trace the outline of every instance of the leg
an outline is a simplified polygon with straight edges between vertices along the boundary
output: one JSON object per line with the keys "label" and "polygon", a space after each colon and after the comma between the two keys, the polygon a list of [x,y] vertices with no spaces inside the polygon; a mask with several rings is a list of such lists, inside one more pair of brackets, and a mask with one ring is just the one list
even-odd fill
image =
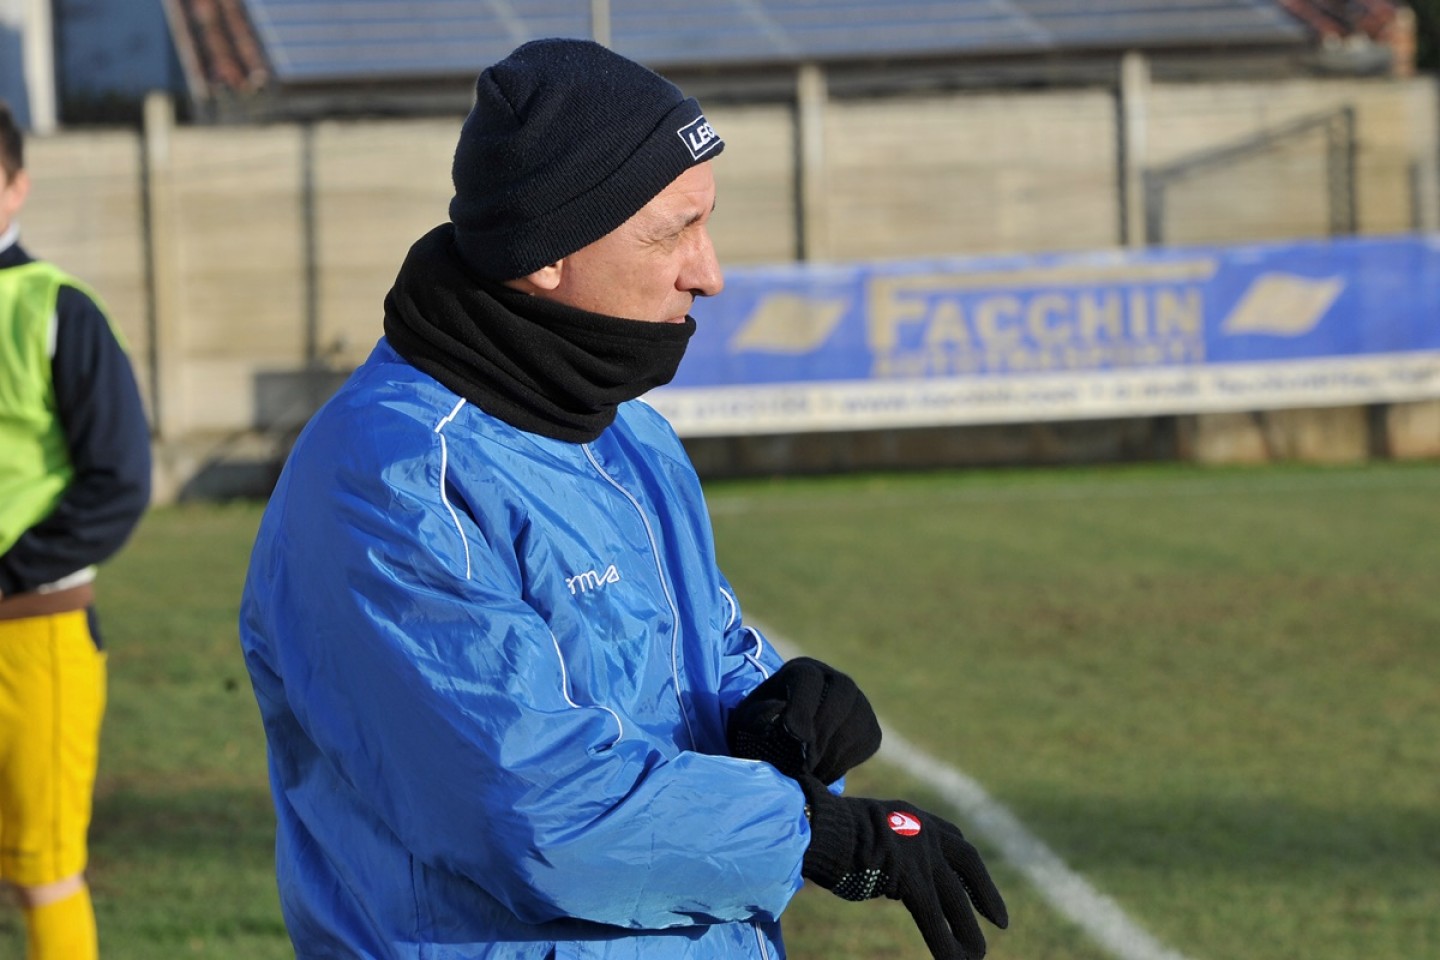
{"label": "leg", "polygon": [[24,914],[27,930],[27,960],[95,960],[98,956],[98,940],[94,914],[88,887],[82,875],[77,874],[59,881],[38,886],[15,888]]}
{"label": "leg", "polygon": [[0,738],[0,874],[18,893],[26,921],[29,960],[96,960],[97,950],[94,915],[83,874],[88,856],[87,840],[106,688],[104,655],[96,649],[83,611],[0,622],[0,730],[7,731]]}

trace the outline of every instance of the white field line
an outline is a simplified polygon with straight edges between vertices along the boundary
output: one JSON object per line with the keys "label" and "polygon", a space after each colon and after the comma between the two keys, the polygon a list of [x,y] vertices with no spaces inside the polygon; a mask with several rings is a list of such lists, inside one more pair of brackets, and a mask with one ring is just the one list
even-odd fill
{"label": "white field line", "polygon": [[[1102,893],[1071,868],[1007,808],[996,800],[973,778],[916,747],[882,721],[883,739],[878,757],[932,788],[965,819],[973,837],[983,841],[979,846],[997,848],[1004,859],[1025,876],[1055,911],[1077,925],[1116,960],[1188,960],[1184,955],[1165,946],[1130,917],[1113,899]],[[787,660],[799,654],[795,644],[750,621],[771,641]]]}

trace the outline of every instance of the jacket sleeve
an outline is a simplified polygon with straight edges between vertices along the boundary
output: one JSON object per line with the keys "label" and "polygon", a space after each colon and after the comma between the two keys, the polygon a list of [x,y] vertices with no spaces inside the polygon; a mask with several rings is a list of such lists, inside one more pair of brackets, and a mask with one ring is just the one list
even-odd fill
{"label": "jacket sleeve", "polygon": [[75,475],[51,514],[20,536],[0,560],[0,592],[7,595],[30,590],[112,557],[132,533],[149,501],[151,474],[149,431],[138,387],[128,358],[99,307],[79,289],[62,286],[57,301],[57,327],[55,353],[52,364],[57,405]]}
{"label": "jacket sleeve", "polygon": [[[720,700],[723,712],[722,726],[728,723],[730,713],[751,691],[783,665],[785,658],[757,627],[744,623],[733,590],[721,575],[721,591],[733,614],[725,632],[725,657],[722,674],[722,686]],[[828,787],[837,796],[844,793],[847,778],[842,776]]]}
{"label": "jacket sleeve", "polygon": [[[809,839],[800,788],[765,764],[664,748],[605,705],[578,700],[568,682],[557,639],[525,600],[509,533],[483,530],[465,511],[424,492],[413,476],[389,485],[388,497],[292,489],[250,577],[267,596],[241,615],[264,620],[247,628],[270,634],[274,672],[283,677],[288,710],[329,763],[417,859],[477,883],[523,921],[533,924],[568,916],[637,930],[777,917],[800,884],[800,864]],[[293,802],[305,803],[304,786],[288,791]]]}
{"label": "jacket sleeve", "polygon": [[724,634],[724,661],[722,665],[720,699],[724,717],[728,719],[730,711],[761,682],[775,672],[783,663],[783,658],[758,628],[744,622],[740,606],[733,590],[722,574],[720,588],[724,606],[731,612]]}

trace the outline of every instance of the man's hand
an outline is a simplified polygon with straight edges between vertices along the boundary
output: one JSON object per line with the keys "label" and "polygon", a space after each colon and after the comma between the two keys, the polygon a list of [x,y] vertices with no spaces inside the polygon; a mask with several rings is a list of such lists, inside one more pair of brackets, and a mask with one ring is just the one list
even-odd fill
{"label": "man's hand", "polygon": [[978,852],[952,823],[904,802],[833,796],[816,778],[802,778],[812,838],[803,861],[802,875],[845,899],[857,901],[884,896],[905,903],[935,960],[977,960],[986,954],[986,942],[974,914],[975,910],[1000,929],[1008,926],[1008,911]]}
{"label": "man's hand", "polygon": [[734,710],[727,725],[727,740],[733,756],[766,761],[791,778],[811,775],[829,784],[878,751],[882,732],[869,702],[850,677],[815,659],[800,657],[787,662],[746,697]]}

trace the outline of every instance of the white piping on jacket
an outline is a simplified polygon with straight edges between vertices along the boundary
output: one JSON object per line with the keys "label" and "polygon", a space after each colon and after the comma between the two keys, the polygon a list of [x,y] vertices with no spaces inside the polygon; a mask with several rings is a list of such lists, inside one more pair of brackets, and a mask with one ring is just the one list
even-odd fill
{"label": "white piping on jacket", "polygon": [[439,491],[440,497],[450,515],[461,541],[465,558],[465,579],[470,581],[472,572],[471,557],[467,539],[457,513],[448,499],[445,488],[448,468],[448,446],[443,430],[455,417],[467,401],[461,398],[448,414],[437,423],[433,431],[439,438],[441,450],[441,462],[439,482]]}
{"label": "white piping on jacket", "polygon": [[770,960],[770,954],[767,943],[758,921],[752,921],[751,925],[756,938],[757,944],[762,960]]}
{"label": "white piping on jacket", "polygon": [[[448,466],[448,446],[443,430],[455,417],[467,401],[461,398],[447,415],[438,422],[433,431],[439,438],[441,447],[441,464],[439,488],[440,497],[450,515],[458,533],[464,550],[466,570],[465,579],[472,579],[472,566],[469,546],[457,513],[448,499],[445,489]],[[557,637],[552,631],[550,635],[560,665],[562,697],[569,706],[576,709],[585,709],[571,697],[567,665]],[[611,743],[612,747],[622,739],[624,734],[623,722],[615,711],[597,703],[594,708],[605,711],[615,720],[618,730],[617,738]]]}
{"label": "white piping on jacket", "polygon": [[[550,635],[560,665],[561,675],[561,690],[563,698],[570,707],[578,709],[584,708],[571,697],[569,686],[568,668],[557,636],[551,630]],[[623,722],[618,714],[608,707],[596,703],[594,707],[610,714],[617,724],[618,732],[616,739],[609,745],[613,748],[623,738],[624,732]]]}
{"label": "white piping on jacket", "polygon": [[678,666],[678,652],[682,628],[678,607],[671,593],[666,577],[659,546],[647,515],[637,499],[603,468],[594,454],[589,444],[582,444],[581,448],[596,471],[631,503],[644,525],[654,556],[661,587],[672,614],[673,627],[672,642],[672,677],[674,681],[677,701],[690,741],[690,748],[695,749],[697,740],[681,694],[682,686]]}
{"label": "white piping on jacket", "polygon": [[[761,674],[763,678],[768,679],[771,673],[761,659],[764,650],[765,640],[762,633],[755,627],[743,624],[742,629],[751,635],[755,642],[755,648],[753,652],[743,654],[744,659],[750,662]],[[726,631],[736,624],[740,616],[739,605],[732,593],[722,587],[721,592],[730,607],[731,614],[725,626]]]}
{"label": "white piping on jacket", "polygon": [[770,671],[761,658],[765,641],[762,633],[754,627],[747,625],[744,629],[752,635],[756,642],[755,652],[745,654],[745,658],[751,662],[760,672],[763,678],[768,679],[771,675]]}
{"label": "white piping on jacket", "polygon": [[739,616],[739,608],[738,603],[733,595],[727,590],[721,587],[721,592],[729,606],[730,612],[730,616],[726,623],[725,628],[728,629],[735,624]]}

